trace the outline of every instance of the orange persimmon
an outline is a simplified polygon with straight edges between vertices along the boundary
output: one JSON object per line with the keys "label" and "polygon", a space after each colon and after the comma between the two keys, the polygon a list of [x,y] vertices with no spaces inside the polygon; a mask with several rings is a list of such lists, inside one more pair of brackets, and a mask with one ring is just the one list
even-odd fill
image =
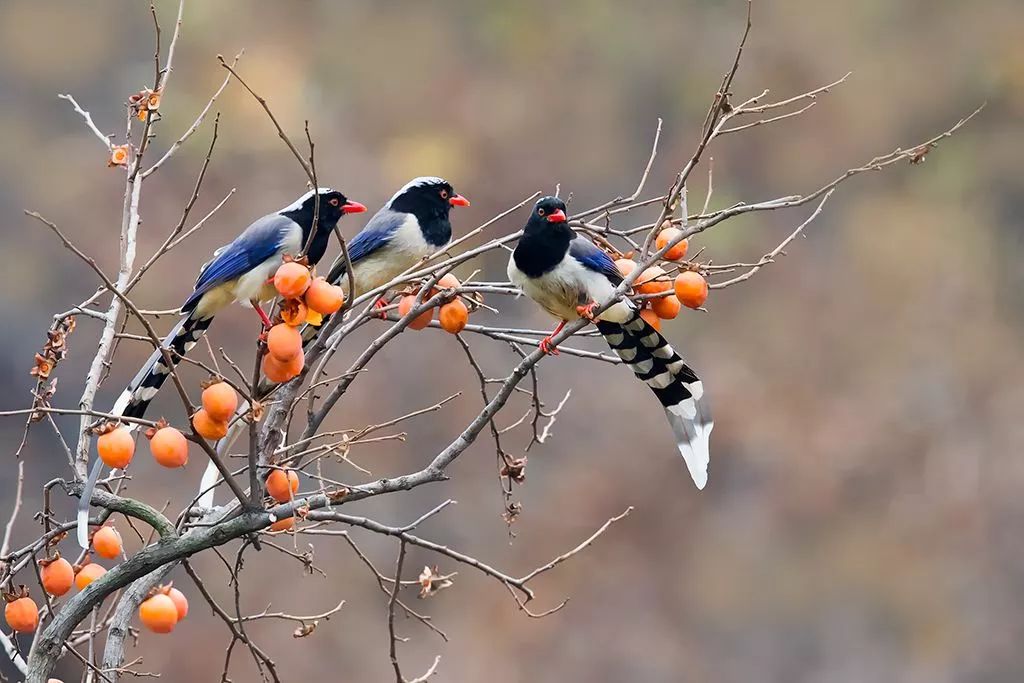
{"label": "orange persimmon", "polygon": [[311,283],[311,274],[307,267],[299,263],[291,261],[282,264],[275,273],[273,283],[279,294],[286,299],[296,298],[303,295]]}
{"label": "orange persimmon", "polygon": [[115,469],[124,469],[130,462],[134,454],[135,444],[131,433],[126,427],[120,426],[100,436],[97,440],[97,448],[99,456],[106,465]]}

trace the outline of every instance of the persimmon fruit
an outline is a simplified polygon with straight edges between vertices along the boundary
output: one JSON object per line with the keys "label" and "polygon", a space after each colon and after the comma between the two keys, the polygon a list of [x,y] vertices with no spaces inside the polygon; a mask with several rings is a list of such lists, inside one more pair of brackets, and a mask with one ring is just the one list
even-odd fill
{"label": "persimmon fruit", "polygon": [[312,278],[309,269],[301,264],[293,261],[284,263],[279,267],[274,276],[273,282],[276,289],[281,296],[286,299],[297,298],[303,295],[311,283]]}
{"label": "persimmon fruit", "polygon": [[41,565],[40,570],[41,583],[45,591],[51,595],[59,597],[67,593],[74,583],[75,577],[73,567],[69,561],[60,556]]}
{"label": "persimmon fruit", "polygon": [[344,294],[341,287],[328,283],[324,277],[318,277],[311,283],[304,296],[305,302],[308,308],[322,315],[332,314],[338,311],[344,303]]}
{"label": "persimmon fruit", "polygon": [[284,382],[292,379],[300,374],[304,366],[304,355],[301,353],[290,361],[282,363],[269,354],[265,355],[261,365],[263,373],[269,381],[276,383]]}
{"label": "persimmon fruit", "polygon": [[35,631],[39,622],[39,617],[38,608],[35,603],[31,598],[26,596],[19,598],[7,603],[5,610],[5,619],[12,630],[22,633],[30,633]]}
{"label": "persimmon fruit", "polygon": [[178,621],[182,620],[187,616],[189,608],[188,601],[186,597],[181,591],[172,587],[167,590],[167,595],[172,601],[176,608]]}
{"label": "persimmon fruit", "polygon": [[115,469],[124,469],[130,462],[134,454],[135,444],[131,433],[126,427],[120,426],[100,436],[97,440],[97,448],[99,456],[106,465]]}
{"label": "persimmon fruit", "polygon": [[272,532],[288,531],[293,529],[295,525],[295,519],[293,515],[292,517],[283,518],[275,522],[269,527]]}
{"label": "persimmon fruit", "polygon": [[106,559],[116,559],[121,555],[122,549],[122,540],[120,535],[114,527],[110,526],[102,526],[94,533],[92,541],[92,546],[95,552],[100,556]]}
{"label": "persimmon fruit", "polygon": [[643,308],[640,313],[640,317],[656,330],[660,332],[661,326],[661,320],[654,311],[648,308]]}
{"label": "persimmon fruit", "polygon": [[302,336],[296,327],[281,323],[271,328],[267,335],[267,343],[268,353],[281,363],[287,363],[295,359],[302,351]]}
{"label": "persimmon fruit", "polygon": [[640,293],[649,294],[661,293],[669,290],[673,286],[663,269],[657,266],[652,266],[641,273],[634,284],[634,289]]}
{"label": "persimmon fruit", "polygon": [[81,567],[75,576],[75,586],[79,591],[83,590],[91,583],[105,574],[107,570],[99,564],[94,563],[90,563]]}
{"label": "persimmon fruit", "polygon": [[212,419],[221,422],[230,420],[238,406],[238,397],[234,389],[226,382],[220,381],[206,387],[202,394],[202,405]]}
{"label": "persimmon fruit", "polygon": [[709,290],[707,281],[698,273],[694,271],[687,271],[682,273],[676,278],[674,286],[676,295],[680,302],[690,308],[696,309],[701,307],[707,301]]}
{"label": "persimmon fruit", "polygon": [[650,308],[658,317],[663,320],[676,318],[681,309],[681,304],[678,298],[674,294],[670,294],[666,296],[650,300]]}
{"label": "persimmon fruit", "polygon": [[[188,443],[186,438],[177,428],[167,426],[157,430],[150,441],[150,450],[157,463],[164,467],[171,468],[183,467],[188,461]],[[211,437],[198,428],[203,422],[203,418],[198,416],[200,412],[206,412],[202,409],[192,418],[198,432],[206,438],[222,438],[223,434],[219,437]],[[214,422],[210,425],[202,425],[206,427],[216,427],[219,434],[221,425],[225,434],[227,428],[226,423]],[[206,433],[215,433],[210,429],[206,429]]]}
{"label": "persimmon fruit", "polygon": [[[665,252],[663,258],[670,261],[677,261],[685,257],[688,249],[688,240],[683,239]],[[669,227],[659,232],[655,243],[658,250],[662,249],[671,241],[679,236],[682,232],[679,228]]]}
{"label": "persimmon fruit", "polygon": [[452,334],[457,334],[463,330],[468,322],[469,316],[469,310],[466,304],[460,299],[456,298],[450,302],[443,305],[439,308],[438,319],[440,324],[443,329]]}
{"label": "persimmon fruit", "polygon": [[197,411],[192,418],[192,423],[197,433],[209,440],[219,440],[226,436],[228,429],[228,423],[214,420],[204,408]]}
{"label": "persimmon fruit", "polygon": [[637,263],[631,259],[625,258],[620,258],[614,262],[620,274],[624,277],[626,277],[636,269]]}
{"label": "persimmon fruit", "polygon": [[281,504],[290,501],[299,487],[299,478],[297,474],[294,470],[284,470],[276,469],[271,471],[266,480],[266,487],[268,494]]}
{"label": "persimmon fruit", "polygon": [[167,594],[158,593],[142,602],[139,608],[139,616],[141,621],[150,631],[163,634],[172,632],[178,621],[178,611],[174,602]]}
{"label": "persimmon fruit", "polygon": [[[429,308],[412,320],[407,327],[413,330],[421,330],[428,326],[433,317],[433,308]],[[415,295],[408,295],[401,297],[398,307],[398,312],[399,316],[403,317],[409,313],[414,307],[416,303],[416,299]]]}

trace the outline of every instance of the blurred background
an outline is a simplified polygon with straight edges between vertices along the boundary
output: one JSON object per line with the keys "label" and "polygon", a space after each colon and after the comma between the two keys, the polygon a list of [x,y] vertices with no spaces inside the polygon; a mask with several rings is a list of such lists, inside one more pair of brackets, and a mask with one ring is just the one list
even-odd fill
{"label": "blurred background", "polygon": [[[693,488],[654,397],[624,369],[563,356],[541,362],[542,396],[551,406],[573,389],[548,443],[532,449],[512,543],[503,520],[492,442],[483,435],[452,467],[453,480],[352,508],[387,523],[407,523],[449,496],[459,504],[423,525],[421,533],[519,575],[569,549],[628,505],[636,510],[582,554],[536,581],[538,612],[571,597],[565,609],[542,620],[529,619],[496,582],[430,554],[410,552],[407,579],[428,563],[459,572],[454,587],[415,607],[431,614],[450,642],[400,618],[400,657],[409,678],[443,655],[437,681],[518,681],[1018,681],[1024,678],[1024,495],[1024,370],[1022,117],[1024,113],[1024,5],[1014,0],[866,0],[857,3],[783,0],[755,4],[753,32],[733,91],[742,99],[769,87],[779,99],[854,74],[804,116],[723,139],[714,147],[715,207],[808,191],[878,154],[923,142],[987,100],[985,112],[917,165],[851,179],[787,256],[743,285],[712,293],[707,314],[687,311],[664,329],[702,376],[716,411],[710,484],[701,494]],[[247,50],[239,66],[297,142],[309,118],[320,178],[375,210],[413,175],[442,174],[474,203],[453,215],[457,235],[537,191],[572,193],[577,209],[631,192],[646,161],[658,116],[665,128],[647,194],[660,194],[687,157],[743,26],[743,1],[663,2],[244,2],[190,2],[154,146],[158,155],[189,125],[225,75],[214,57]],[[152,20],[143,4],[6,1],[0,4],[0,238],[4,267],[0,410],[29,406],[29,368],[52,317],[95,291],[95,277],[22,209],[38,209],[115,273],[124,176],[58,93],[72,92],[104,132],[122,132],[125,98],[152,82]],[[293,624],[264,620],[249,627],[291,682],[326,675],[361,681],[390,680],[385,595],[342,540],[319,536],[313,559],[325,577],[272,550],[249,554],[243,574],[243,609],[315,614],[345,598],[345,608],[304,640],[292,640]],[[252,97],[232,83],[219,100],[220,138],[192,221],[207,213],[232,187],[238,190],[209,225],[157,265],[132,296],[145,309],[177,307],[209,253],[251,221],[304,192],[305,177]],[[397,416],[463,389],[460,400],[403,426],[408,441],[357,446],[350,457],[380,478],[424,465],[480,408],[475,376],[452,337],[429,331],[399,336],[340,404],[330,427],[355,427]],[[219,680],[228,635],[180,569],[173,578],[193,599],[190,620],[167,638],[144,637],[128,655],[169,680]],[[144,187],[139,264],[148,258],[180,217],[211,138],[211,121]],[[811,209],[736,218],[694,241],[716,262],[752,261],[775,246]],[[13,539],[18,548],[37,534],[41,484],[68,471],[52,432],[40,425],[28,440],[27,502]],[[190,497],[205,464],[196,452],[183,473],[136,465],[128,492],[176,511]],[[80,318],[55,404],[75,405],[100,327]],[[256,320],[239,306],[212,327],[211,338],[248,368]],[[124,341],[96,404],[108,406],[148,353],[142,344]],[[517,359],[506,347],[471,338],[488,374],[504,376]],[[510,325],[548,326],[551,322],[527,301],[496,301]],[[219,599],[232,598],[221,561],[209,552],[194,559]],[[352,535],[384,572],[393,569],[396,547],[357,530]],[[377,322],[346,343],[338,368],[383,327]],[[151,413],[183,421],[174,392],[164,392]],[[24,423],[5,417],[0,432],[11,459]],[[488,279],[504,279],[506,254],[475,262]],[[247,653],[238,650],[231,679],[259,680]],[[0,477],[4,515],[14,495],[15,469],[10,461]],[[178,3],[159,0],[166,47]],[[333,475],[348,482],[366,478],[346,464],[331,464]],[[498,420],[509,425],[529,407],[521,396]],[[493,236],[519,228],[522,211],[490,229]],[[704,197],[706,166],[694,173],[691,195]],[[521,430],[506,438],[514,455],[528,442]],[[62,679],[78,680],[74,660],[63,662]],[[365,222],[361,216],[342,221],[349,236]],[[78,420],[62,420],[64,436],[73,441]],[[122,522],[129,552],[141,545]]]}

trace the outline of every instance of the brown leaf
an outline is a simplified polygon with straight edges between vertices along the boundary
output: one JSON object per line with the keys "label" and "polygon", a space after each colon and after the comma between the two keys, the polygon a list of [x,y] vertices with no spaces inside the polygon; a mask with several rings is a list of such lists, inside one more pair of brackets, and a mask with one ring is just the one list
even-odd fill
{"label": "brown leaf", "polygon": [[440,575],[436,566],[433,568],[425,566],[418,579],[421,588],[418,597],[421,599],[431,597],[437,593],[453,585],[452,577],[456,574]]}
{"label": "brown leaf", "polygon": [[315,630],[318,624],[318,620],[308,624],[303,623],[293,631],[292,637],[297,639],[306,637],[312,634]]}

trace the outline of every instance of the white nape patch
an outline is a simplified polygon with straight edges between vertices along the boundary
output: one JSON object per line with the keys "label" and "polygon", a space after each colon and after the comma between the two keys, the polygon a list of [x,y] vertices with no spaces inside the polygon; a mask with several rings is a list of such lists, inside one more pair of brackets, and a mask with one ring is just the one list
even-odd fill
{"label": "white nape patch", "polygon": [[400,196],[413,187],[420,187],[434,185],[448,184],[446,180],[442,178],[433,176],[421,176],[410,181],[396,192],[385,206],[391,207],[392,203]]}
{"label": "white nape patch", "polygon": [[645,374],[649,372],[653,369],[654,365],[654,361],[651,359],[647,359],[642,361],[632,364],[632,368],[633,368],[635,372]]}
{"label": "white nape patch", "polygon": [[667,360],[673,356],[674,352],[672,348],[667,344],[666,344],[651,351],[652,355],[658,358]]}
{"label": "white nape patch", "polygon": [[702,382],[698,380],[698,381],[692,383],[686,384],[686,388],[688,389],[692,396],[695,401],[699,401],[703,395],[703,387]]}
{"label": "white nape patch", "polygon": [[315,194],[323,195],[335,191],[331,188],[323,187],[318,189],[315,191],[311,190],[305,193],[292,203],[278,211],[278,213],[284,213],[300,209],[307,200]]}
{"label": "white nape patch", "polygon": [[671,373],[667,372],[664,372],[653,377],[647,380],[645,380],[646,384],[652,388],[663,389],[671,385],[675,380]]}

